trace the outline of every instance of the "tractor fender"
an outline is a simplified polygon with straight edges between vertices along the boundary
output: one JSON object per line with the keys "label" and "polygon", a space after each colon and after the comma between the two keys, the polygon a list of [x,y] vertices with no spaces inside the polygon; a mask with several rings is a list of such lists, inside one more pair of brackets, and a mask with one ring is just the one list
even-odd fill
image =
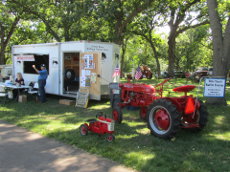
{"label": "tractor fender", "polygon": [[173,103],[176,107],[178,111],[183,113],[183,108],[181,104],[177,101],[177,98],[173,97],[165,97],[161,99],[165,99]]}

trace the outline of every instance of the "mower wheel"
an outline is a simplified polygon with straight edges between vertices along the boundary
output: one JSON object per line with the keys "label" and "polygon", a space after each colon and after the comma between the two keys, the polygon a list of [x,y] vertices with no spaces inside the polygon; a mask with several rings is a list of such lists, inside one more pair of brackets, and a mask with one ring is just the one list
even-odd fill
{"label": "mower wheel", "polygon": [[115,136],[111,134],[109,134],[108,136],[107,134],[106,140],[109,142],[113,142],[115,140]]}
{"label": "mower wheel", "polygon": [[176,106],[170,101],[165,99],[158,99],[151,105],[150,106],[148,110],[147,117],[148,126],[151,131],[151,135],[152,134],[160,138],[169,139],[170,139],[175,136],[175,135],[180,128],[180,123],[181,115],[177,110]]}
{"label": "mower wheel", "polygon": [[122,112],[120,107],[114,107],[112,111],[112,120],[113,118],[116,123],[121,123],[123,118]]}
{"label": "mower wheel", "polygon": [[88,133],[88,126],[86,124],[82,124],[80,127],[80,133],[82,136],[86,136]]}

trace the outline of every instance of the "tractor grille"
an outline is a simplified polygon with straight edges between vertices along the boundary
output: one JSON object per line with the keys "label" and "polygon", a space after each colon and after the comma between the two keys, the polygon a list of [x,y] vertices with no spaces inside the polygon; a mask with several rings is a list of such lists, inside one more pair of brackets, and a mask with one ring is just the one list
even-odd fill
{"label": "tractor grille", "polygon": [[108,123],[108,131],[114,131],[114,128],[115,124],[113,120],[111,123]]}

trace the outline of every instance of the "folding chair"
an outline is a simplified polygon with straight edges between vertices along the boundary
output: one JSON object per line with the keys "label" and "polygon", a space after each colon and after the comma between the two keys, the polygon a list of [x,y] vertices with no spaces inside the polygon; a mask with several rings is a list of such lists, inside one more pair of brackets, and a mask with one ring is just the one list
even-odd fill
{"label": "folding chair", "polygon": [[38,91],[38,83],[36,82],[32,84],[28,84],[30,85],[30,88],[29,88],[27,93],[30,95],[35,95],[37,101]]}

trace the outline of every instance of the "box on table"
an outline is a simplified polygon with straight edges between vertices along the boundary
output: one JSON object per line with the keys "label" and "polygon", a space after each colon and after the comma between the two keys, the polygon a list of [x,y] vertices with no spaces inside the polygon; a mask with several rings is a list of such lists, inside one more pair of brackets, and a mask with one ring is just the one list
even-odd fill
{"label": "box on table", "polygon": [[60,99],[59,102],[59,104],[70,105],[74,105],[75,103],[75,101],[74,100],[64,99]]}
{"label": "box on table", "polygon": [[18,100],[18,102],[27,102],[27,95],[19,95]]}

